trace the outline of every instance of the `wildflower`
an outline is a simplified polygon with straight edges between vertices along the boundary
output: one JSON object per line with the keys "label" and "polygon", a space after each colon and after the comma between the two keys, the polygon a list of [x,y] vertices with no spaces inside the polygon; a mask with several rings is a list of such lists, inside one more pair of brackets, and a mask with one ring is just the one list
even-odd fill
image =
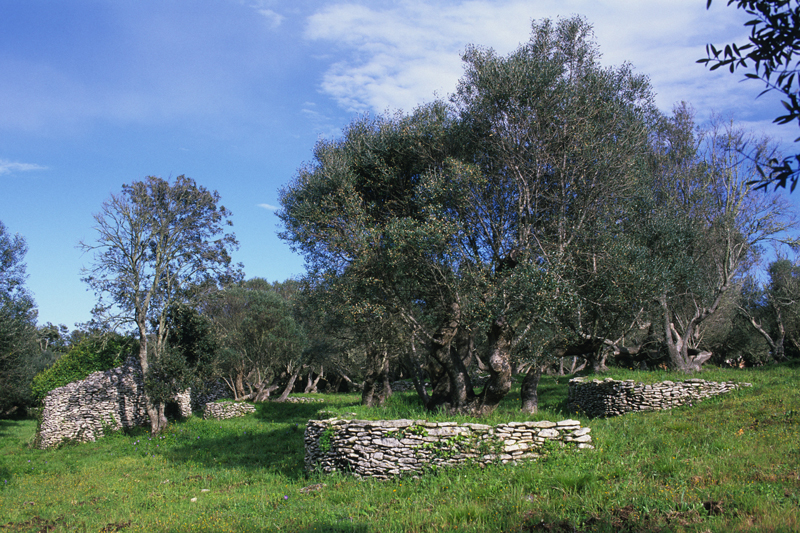
{"label": "wildflower", "polygon": [[284,495],[284,500],[288,500],[289,499],[288,495]]}

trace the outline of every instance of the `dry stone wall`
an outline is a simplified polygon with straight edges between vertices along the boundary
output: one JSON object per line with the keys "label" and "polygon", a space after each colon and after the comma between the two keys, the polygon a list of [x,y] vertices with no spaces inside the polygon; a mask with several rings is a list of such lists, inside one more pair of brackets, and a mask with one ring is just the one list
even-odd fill
{"label": "dry stone wall", "polygon": [[[141,367],[135,358],[131,358],[121,366],[107,371],[91,373],[87,378],[53,390],[45,397],[37,439],[37,446],[43,449],[56,446],[65,440],[87,442],[103,436],[106,429],[116,430],[149,424],[145,405]],[[199,400],[192,397],[191,390],[176,395],[175,399],[181,416],[188,417],[192,415],[192,404]],[[211,391],[210,398],[219,392]]]}
{"label": "dry stone wall", "polygon": [[38,446],[42,449],[58,445],[64,440],[71,440],[83,442],[92,441],[103,435],[106,427],[116,429],[139,426],[148,421],[143,394],[142,374],[138,363],[133,360],[129,360],[121,366],[104,372],[91,373],[85,380],[71,383],[63,387],[54,389],[45,397],[41,423],[38,435]]}
{"label": "dry stone wall", "polygon": [[726,382],[713,382],[700,379],[689,379],[679,383],[667,381],[646,385],[629,380],[622,381],[610,379],[588,381],[581,377],[570,379],[568,390],[568,407],[571,412],[581,412],[589,416],[601,417],[616,416],[631,412],[669,409],[679,406],[699,402],[707,398],[734,390],[742,386],[750,386],[749,383],[738,384],[732,381]]}
{"label": "dry stone wall", "polygon": [[207,403],[203,409],[203,417],[206,419],[215,419],[220,420],[244,416],[250,413],[253,413],[257,410],[253,404],[240,402],[228,401],[223,402]]}
{"label": "dry stone wall", "polygon": [[307,471],[318,470],[327,473],[335,471],[349,472],[357,476],[384,479],[399,475],[417,475],[427,470],[454,466],[470,462],[481,464],[524,460],[538,458],[549,443],[559,445],[570,443],[579,449],[592,448],[589,427],[581,427],[577,420],[525,422],[514,422],[493,426],[478,424],[458,424],[454,422],[428,422],[424,420],[388,420],[380,421],[335,419],[310,420],[305,431],[305,466]]}

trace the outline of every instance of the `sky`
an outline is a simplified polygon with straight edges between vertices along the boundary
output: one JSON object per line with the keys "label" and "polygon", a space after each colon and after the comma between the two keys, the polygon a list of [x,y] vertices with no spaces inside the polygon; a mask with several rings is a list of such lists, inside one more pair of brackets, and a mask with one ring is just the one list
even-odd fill
{"label": "sky", "polygon": [[699,123],[717,114],[774,137],[790,151],[798,127],[771,124],[782,110],[777,93],[757,97],[763,86],[721,69],[712,73],[698,63],[708,43],[746,42],[746,14],[718,0],[706,11],[706,0],[409,0],[405,1],[255,0],[0,0],[0,221],[27,240],[27,286],[37,303],[39,323],[74,325],[88,321],[97,298],[81,280],[81,269],[91,265],[91,257],[76,246],[96,238],[93,215],[124,185],[151,175],[169,179],[183,174],[218,194],[230,212],[240,247],[232,257],[243,264],[246,276],[279,281],[304,273],[303,260],[278,238],[279,192],[312,157],[313,146],[320,138],[333,139],[358,115],[412,110],[415,106],[452,93],[463,70],[460,56],[468,45],[484,46],[504,56],[529,39],[532,20],[583,15],[592,25],[606,67],[628,63],[651,79],[658,107],[667,113],[681,100],[693,105]]}

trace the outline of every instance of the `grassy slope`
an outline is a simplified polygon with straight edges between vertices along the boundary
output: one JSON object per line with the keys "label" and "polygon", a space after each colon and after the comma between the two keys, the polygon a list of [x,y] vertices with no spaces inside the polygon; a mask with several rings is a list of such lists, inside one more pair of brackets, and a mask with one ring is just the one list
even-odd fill
{"label": "grassy slope", "polygon": [[[365,417],[431,417],[421,412],[412,393],[395,395],[382,410],[362,410],[355,395],[324,396],[326,404],[259,405],[257,415],[219,422],[194,419],[172,425],[162,438],[151,440],[145,432],[112,435],[96,442],[43,451],[29,448],[35,428],[35,421],[0,421],[0,531],[317,531],[361,532],[376,531],[800,531],[800,425],[800,367],[781,366],[748,371],[728,370],[703,373],[705,379],[749,381],[754,387],[673,411],[637,414],[605,420],[588,420],[563,411],[567,380],[543,377],[541,391],[542,412],[530,418],[518,414],[518,388],[490,421],[578,418],[591,425],[596,451],[556,453],[541,461],[513,466],[458,469],[421,478],[376,482],[343,476],[307,477],[302,470],[304,423],[322,410]],[[320,491],[304,494],[299,489],[317,483],[327,483]],[[665,374],[659,378],[677,380],[683,377]]]}

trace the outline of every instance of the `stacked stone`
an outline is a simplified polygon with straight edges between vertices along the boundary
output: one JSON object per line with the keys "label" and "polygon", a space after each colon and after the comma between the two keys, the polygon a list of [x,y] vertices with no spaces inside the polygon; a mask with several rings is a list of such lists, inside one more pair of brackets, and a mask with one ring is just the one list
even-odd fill
{"label": "stacked stone", "polygon": [[230,389],[222,380],[207,383],[202,387],[192,391],[192,410],[199,410],[203,409],[205,405],[223,399],[230,399],[232,394]]}
{"label": "stacked stone", "polygon": [[71,383],[65,386],[53,390],[45,397],[42,418],[37,438],[37,446],[42,449],[58,445],[65,440],[84,442],[95,441],[97,437],[103,436],[105,428],[119,429],[141,425],[148,421],[143,393],[142,373],[137,361],[130,358],[123,366],[103,372],[92,373],[85,380]]}
{"label": "stacked stone", "polygon": [[293,403],[322,403],[325,401],[321,398],[299,397],[287,397],[286,402]]}
{"label": "stacked stone", "polygon": [[[37,432],[36,446],[43,449],[59,445],[63,441],[91,442],[104,435],[106,428],[116,430],[144,425],[148,423],[141,368],[136,358],[130,358],[121,366],[106,371],[92,373],[85,380],[74,382],[49,392],[45,398],[41,412],[41,423]],[[182,417],[192,416],[192,392],[188,389],[174,397]]]}
{"label": "stacked stone", "polygon": [[701,401],[707,398],[729,392],[743,386],[750,386],[749,383],[738,384],[732,381],[726,382],[713,382],[700,379],[689,379],[679,383],[668,381],[645,385],[632,380],[618,381],[610,378],[588,381],[581,377],[570,379],[568,391],[568,408],[574,412],[582,412],[590,416],[618,416],[629,412],[662,410]]}
{"label": "stacked stone", "polygon": [[219,420],[245,416],[250,413],[256,412],[255,406],[249,403],[229,401],[225,401],[206,404],[203,409],[203,415],[204,419],[217,419]]}
{"label": "stacked stone", "polygon": [[454,466],[470,462],[482,465],[498,462],[506,463],[538,458],[549,440],[559,444],[574,443],[579,449],[592,448],[589,428],[580,428],[580,421],[568,420],[557,422],[515,422],[493,426],[478,424],[458,424],[454,422],[431,422],[405,419],[382,421],[344,420],[334,419],[309,421],[305,433],[305,466],[307,470],[329,473],[334,471],[349,472],[357,476],[384,479],[399,475],[417,475],[427,470]]}

